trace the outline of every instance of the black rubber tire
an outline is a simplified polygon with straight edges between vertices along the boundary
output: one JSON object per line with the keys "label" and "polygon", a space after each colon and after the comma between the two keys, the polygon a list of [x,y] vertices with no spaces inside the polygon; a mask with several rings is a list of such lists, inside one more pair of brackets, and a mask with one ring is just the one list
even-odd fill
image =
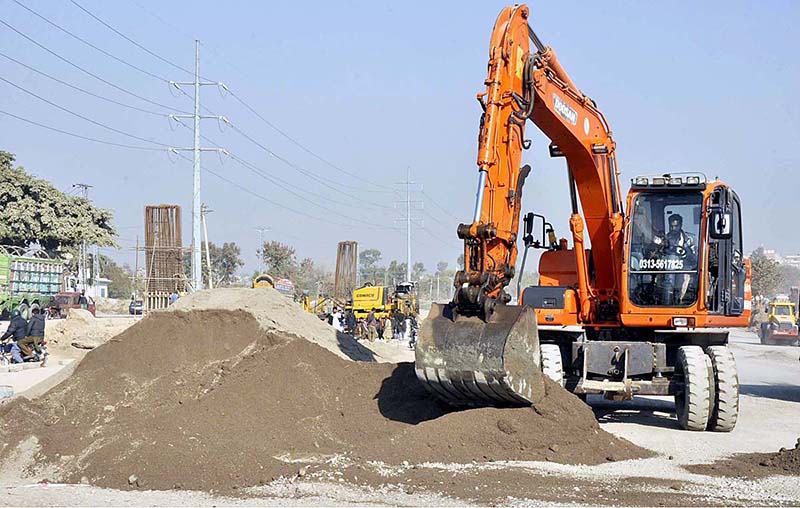
{"label": "black rubber tire", "polygon": [[707,429],[716,432],[730,432],[735,428],[739,411],[739,381],[735,358],[728,346],[710,346],[705,350],[711,361],[714,374],[714,388],[713,392],[714,400]]}
{"label": "black rubber tire", "polygon": [[543,374],[563,387],[564,385],[564,380],[563,363],[559,346],[555,344],[540,344],[541,363],[541,367]]}
{"label": "black rubber tire", "polygon": [[711,359],[705,354],[700,346],[683,346],[679,348],[675,368],[675,376],[683,382],[683,389],[675,394],[676,414],[680,425],[684,430],[699,431],[705,431],[708,425],[711,406]]}

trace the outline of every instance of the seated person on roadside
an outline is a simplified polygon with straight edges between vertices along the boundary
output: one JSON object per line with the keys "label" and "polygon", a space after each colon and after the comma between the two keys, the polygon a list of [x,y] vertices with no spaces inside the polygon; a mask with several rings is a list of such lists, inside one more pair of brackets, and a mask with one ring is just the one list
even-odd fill
{"label": "seated person on roadside", "polygon": [[34,308],[32,311],[32,316],[27,325],[26,333],[26,337],[18,342],[24,360],[32,359],[36,356],[34,353],[38,354],[42,352],[41,345],[43,341],[45,332],[45,319],[39,308]]}
{"label": "seated person on roadside", "polygon": [[[11,352],[13,363],[22,363],[23,361],[20,348],[18,343],[26,337],[28,323],[21,315],[20,311],[15,309],[11,314],[11,320],[8,329],[0,338],[0,343],[2,343],[2,351],[5,353]],[[9,343],[4,343],[10,337],[14,339]]]}

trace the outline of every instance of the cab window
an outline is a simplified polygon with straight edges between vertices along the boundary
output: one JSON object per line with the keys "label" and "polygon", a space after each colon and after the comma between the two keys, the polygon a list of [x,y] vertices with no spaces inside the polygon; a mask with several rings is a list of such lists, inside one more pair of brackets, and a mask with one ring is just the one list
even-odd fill
{"label": "cab window", "polygon": [[637,306],[662,306],[683,307],[692,305],[697,301],[699,237],[703,195],[698,192],[659,192],[641,194],[635,198],[632,218],[629,260],[629,298]]}

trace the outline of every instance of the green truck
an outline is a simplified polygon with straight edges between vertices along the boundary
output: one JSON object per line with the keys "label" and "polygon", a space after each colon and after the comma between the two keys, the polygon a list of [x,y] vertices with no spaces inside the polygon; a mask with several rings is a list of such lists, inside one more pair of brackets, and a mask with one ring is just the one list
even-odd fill
{"label": "green truck", "polygon": [[63,273],[65,269],[63,260],[50,258],[44,252],[10,246],[0,246],[0,319],[8,319],[12,310],[19,307],[26,299],[29,305],[37,300],[42,308],[47,308],[62,288]]}

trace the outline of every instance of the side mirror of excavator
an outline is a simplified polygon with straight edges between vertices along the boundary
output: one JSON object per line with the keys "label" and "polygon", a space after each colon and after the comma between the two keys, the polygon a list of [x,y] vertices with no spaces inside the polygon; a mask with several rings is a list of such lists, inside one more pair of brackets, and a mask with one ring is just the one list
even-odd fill
{"label": "side mirror of excavator", "polygon": [[732,218],[730,212],[716,211],[712,211],[710,218],[709,230],[711,238],[724,240],[732,238]]}

